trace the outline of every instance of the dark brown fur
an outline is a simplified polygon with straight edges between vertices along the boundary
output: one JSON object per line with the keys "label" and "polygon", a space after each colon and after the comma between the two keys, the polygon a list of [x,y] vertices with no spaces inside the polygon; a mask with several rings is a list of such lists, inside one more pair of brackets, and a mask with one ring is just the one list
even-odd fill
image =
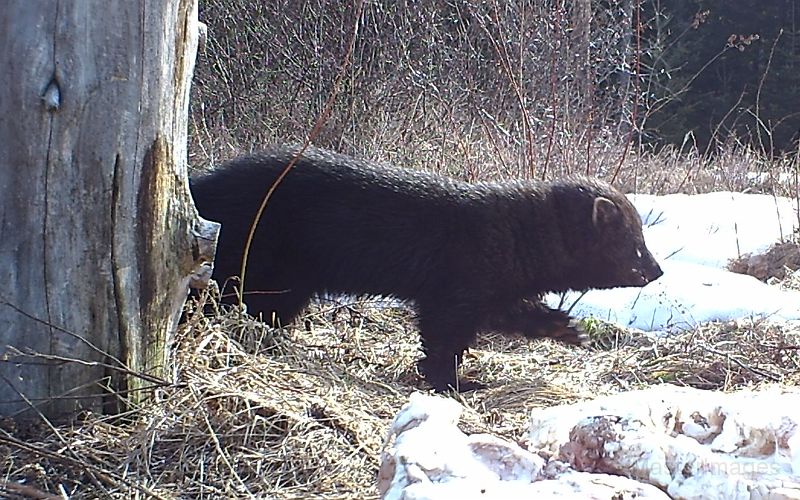
{"label": "dark brown fur", "polygon": [[[586,338],[570,325],[569,315],[542,305],[539,297],[546,292],[622,286],[643,286],[663,274],[644,243],[640,218],[626,197],[605,183],[589,178],[572,178],[550,183],[469,184],[437,175],[377,165],[319,149],[308,150],[276,190],[261,219],[250,252],[243,297],[249,312],[270,318],[274,312],[285,323],[295,318],[315,293],[389,295],[415,304],[425,357],[419,367],[434,388],[441,391],[456,385],[457,367],[463,353],[479,332],[489,330],[535,337],[553,337],[569,343],[582,343]],[[296,152],[294,147],[276,146],[258,155],[235,159],[209,175],[195,180],[191,189],[201,216],[222,223],[214,275],[220,282],[239,273],[246,236],[264,194]]]}

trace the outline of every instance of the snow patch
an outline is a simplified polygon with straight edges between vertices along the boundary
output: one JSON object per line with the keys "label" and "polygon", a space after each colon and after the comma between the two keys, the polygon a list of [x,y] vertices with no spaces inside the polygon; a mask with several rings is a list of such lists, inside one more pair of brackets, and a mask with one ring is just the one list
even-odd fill
{"label": "snow patch", "polygon": [[[632,498],[643,499],[667,499],[666,495],[655,487],[619,476],[604,474],[589,474],[569,469],[563,464],[553,461],[549,463],[542,457],[526,450],[514,443],[486,434],[466,435],[456,426],[463,407],[450,398],[414,393],[395,418],[384,446],[378,478],[378,487],[383,500],[437,500],[464,499],[503,500],[528,498],[553,499],[566,497],[608,499]],[[631,492],[626,497],[619,496],[620,491]]]}
{"label": "snow patch", "polygon": [[[796,200],[768,195],[717,192],[698,195],[673,194],[664,196],[629,195],[642,218],[647,245],[665,271],[662,277],[643,288],[620,288],[608,290],[592,290],[585,294],[569,293],[565,295],[562,307],[578,317],[593,317],[644,331],[667,331],[690,328],[706,322],[742,319],[800,320],[800,292],[784,290],[764,283],[752,277],[730,272],[725,269],[729,261],[749,253],[759,254],[767,250],[770,246],[791,236],[800,222]],[[550,294],[544,300],[553,308],[562,303],[560,295]]]}
{"label": "snow patch", "polygon": [[581,471],[622,474],[659,487],[673,498],[692,499],[739,499],[800,498],[800,393],[774,387],[760,391],[742,391],[731,394],[665,385],[610,396],[587,402],[532,411],[528,447],[550,451],[558,459]]}
{"label": "snow patch", "polygon": [[772,387],[757,391],[743,391],[730,394],[664,385],[570,405],[533,410],[525,446],[485,434],[466,435],[456,426],[463,408],[451,398],[414,393],[396,417],[384,445],[378,482],[382,499],[436,500],[441,499],[591,498],[602,499],[636,498],[641,499],[800,499],[800,393]]}

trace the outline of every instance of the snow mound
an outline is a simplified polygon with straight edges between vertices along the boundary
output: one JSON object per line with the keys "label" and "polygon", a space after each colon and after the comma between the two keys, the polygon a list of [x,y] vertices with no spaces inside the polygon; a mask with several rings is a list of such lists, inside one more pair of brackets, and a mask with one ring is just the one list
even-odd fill
{"label": "snow mound", "polygon": [[676,194],[659,196],[653,195],[628,195],[641,216],[648,246],[659,261],[668,260],[693,263],[715,268],[724,268],[730,260],[748,253],[763,253],[774,243],[788,239],[798,227],[798,212],[797,201],[791,198],[760,194],[751,194],[732,192],[714,192],[694,195]]}
{"label": "snow mound", "polygon": [[[382,453],[382,462],[378,477],[378,486],[382,499],[427,500],[471,499],[502,500],[524,498],[553,499],[565,497],[607,499],[664,499],[669,498],[655,487],[626,478],[614,475],[577,472],[555,461],[549,463],[542,457],[526,450],[514,443],[486,434],[466,435],[456,427],[463,408],[453,399],[414,393],[395,418]],[[621,497],[620,491],[627,492]]]}
{"label": "snow mound", "polygon": [[743,391],[731,394],[665,385],[615,395],[577,404],[532,411],[528,447],[549,451],[557,459],[580,471],[624,475],[659,487],[673,498],[688,499],[757,499],[800,498],[800,393],[774,387],[757,392]]}
{"label": "snow mound", "polygon": [[606,397],[597,400],[533,411],[526,447],[486,434],[466,435],[456,427],[463,407],[452,399],[415,393],[396,416],[384,445],[378,479],[382,499],[430,500],[447,499],[585,498],[602,499],[800,499],[800,392],[790,392],[777,388],[728,394],[665,385]]}

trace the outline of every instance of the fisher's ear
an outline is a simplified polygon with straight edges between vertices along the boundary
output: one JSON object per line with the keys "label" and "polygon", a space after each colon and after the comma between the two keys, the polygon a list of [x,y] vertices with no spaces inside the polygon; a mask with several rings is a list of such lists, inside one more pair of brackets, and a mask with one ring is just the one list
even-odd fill
{"label": "fisher's ear", "polygon": [[619,207],[614,202],[607,198],[600,196],[594,199],[592,217],[593,226],[597,227],[601,227],[609,224],[619,218]]}

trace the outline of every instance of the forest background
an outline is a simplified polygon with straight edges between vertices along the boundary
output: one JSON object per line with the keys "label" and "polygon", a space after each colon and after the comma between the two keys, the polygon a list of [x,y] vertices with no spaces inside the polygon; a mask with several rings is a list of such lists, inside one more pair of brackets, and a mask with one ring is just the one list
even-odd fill
{"label": "forest background", "polygon": [[[443,170],[470,179],[499,176],[545,176],[578,171],[604,176],[621,174],[620,183],[628,184],[643,175],[638,166],[646,157],[673,173],[662,177],[651,190],[685,190],[706,170],[714,170],[708,159],[751,152],[766,162],[797,155],[800,126],[800,6],[796,0],[675,1],[645,0],[532,0],[490,1],[458,0],[341,2],[326,0],[258,2],[243,3],[232,0],[200,0],[200,17],[209,27],[207,42],[201,52],[193,86],[191,156],[192,167],[203,168],[271,142],[304,141],[318,121],[312,142],[346,153],[411,166]],[[686,171],[686,159],[699,161]]]}

